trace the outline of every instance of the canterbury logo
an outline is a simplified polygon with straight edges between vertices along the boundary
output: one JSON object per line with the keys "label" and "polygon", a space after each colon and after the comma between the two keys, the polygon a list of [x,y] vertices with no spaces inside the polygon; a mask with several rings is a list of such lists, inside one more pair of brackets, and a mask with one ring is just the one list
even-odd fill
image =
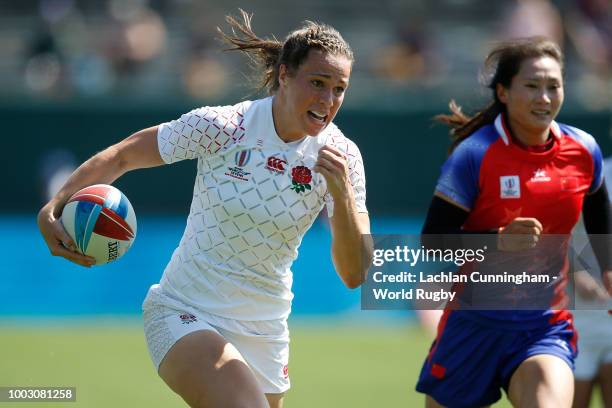
{"label": "canterbury logo", "polygon": [[280,173],[284,173],[285,169],[284,165],[288,164],[286,163],[288,162],[284,160],[273,156],[267,159],[267,163],[266,168],[274,171]]}

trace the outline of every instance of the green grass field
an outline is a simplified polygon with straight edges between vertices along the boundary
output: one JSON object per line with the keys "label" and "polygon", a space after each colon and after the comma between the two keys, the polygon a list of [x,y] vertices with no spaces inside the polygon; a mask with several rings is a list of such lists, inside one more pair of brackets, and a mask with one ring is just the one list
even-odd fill
{"label": "green grass field", "polygon": [[[44,403],[49,407],[184,407],[182,400],[171,392],[157,376],[149,359],[139,321],[125,322],[111,320],[64,324],[39,324],[34,320],[17,324],[0,324],[0,386],[75,386],[77,390],[77,403]],[[424,397],[413,390],[421,364],[430,342],[427,336],[417,328],[409,325],[378,326],[366,325],[358,327],[354,324],[318,324],[301,322],[290,325],[292,338],[290,368],[292,387],[286,398],[286,408],[312,407],[422,407]],[[40,407],[42,403],[0,403],[0,408],[15,406],[19,408]],[[510,407],[505,400],[495,407]]]}

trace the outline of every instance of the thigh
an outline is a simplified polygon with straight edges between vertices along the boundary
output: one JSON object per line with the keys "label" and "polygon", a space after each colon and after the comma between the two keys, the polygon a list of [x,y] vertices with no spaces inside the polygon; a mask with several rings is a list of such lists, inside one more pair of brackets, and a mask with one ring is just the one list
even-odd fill
{"label": "thigh", "polygon": [[278,393],[274,394],[268,393],[269,394],[265,394],[265,396],[267,400],[270,407],[271,408],[283,408],[284,397],[284,393]]}
{"label": "thigh", "polygon": [[[256,325],[263,326],[265,322],[251,322],[243,325],[242,330],[248,330],[241,333],[235,333],[239,330],[230,331],[217,327],[221,336],[222,336],[237,348],[244,359],[247,363],[256,379],[262,392],[271,395],[282,395],[290,388],[289,367],[289,338],[283,336],[254,334],[251,326]],[[266,333],[263,330],[258,333]]]}
{"label": "thigh", "polygon": [[594,383],[592,380],[581,380],[575,379],[575,389],[573,403],[572,408],[588,408],[590,405]]}
{"label": "thigh", "polygon": [[500,361],[503,353],[514,341],[514,334],[485,327],[478,323],[462,317],[462,313],[446,311],[441,320],[439,332],[422,367],[416,387],[417,391],[428,395],[427,406],[436,407],[435,403],[445,406],[467,406],[480,407],[494,403],[501,398],[501,378],[499,374]]}
{"label": "thigh", "polygon": [[520,364],[511,377],[508,392],[508,396],[513,405],[519,407],[565,407],[569,408],[573,399],[574,381],[572,370],[563,358],[550,354],[538,354],[528,358]]}
{"label": "thigh", "polygon": [[602,365],[600,369],[598,378],[601,390],[601,392],[605,407],[612,407],[612,362],[609,362]]}
{"label": "thigh", "polygon": [[200,330],[188,334],[179,339],[166,354],[159,367],[159,374],[169,387],[178,394],[192,407],[257,407],[266,408],[268,404],[253,375],[237,349],[216,332],[208,330]]}

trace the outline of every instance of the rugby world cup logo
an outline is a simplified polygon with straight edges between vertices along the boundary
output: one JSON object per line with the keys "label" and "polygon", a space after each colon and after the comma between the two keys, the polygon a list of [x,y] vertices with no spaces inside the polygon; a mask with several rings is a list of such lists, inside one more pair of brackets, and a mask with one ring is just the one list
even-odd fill
{"label": "rugby world cup logo", "polygon": [[235,158],[235,162],[238,167],[243,167],[247,165],[251,157],[251,153],[250,149],[246,149],[248,150],[243,150],[236,153]]}
{"label": "rugby world cup logo", "polygon": [[500,176],[500,197],[508,199],[509,198],[520,198],[520,185],[519,176],[511,176]]}
{"label": "rugby world cup logo", "polygon": [[250,148],[245,150],[242,150],[236,153],[234,157],[234,160],[236,164],[236,167],[228,167],[228,171],[224,174],[226,175],[242,181],[248,181],[251,173],[244,170],[244,166],[246,166],[250,160],[251,156],[251,152]]}

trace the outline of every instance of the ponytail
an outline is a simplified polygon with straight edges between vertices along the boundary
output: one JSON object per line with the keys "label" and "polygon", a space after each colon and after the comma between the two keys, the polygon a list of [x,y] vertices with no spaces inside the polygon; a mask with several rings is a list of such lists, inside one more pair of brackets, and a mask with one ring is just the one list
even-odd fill
{"label": "ponytail", "polygon": [[440,114],[435,116],[434,120],[445,124],[451,127],[450,135],[451,137],[451,145],[449,149],[449,154],[453,152],[456,147],[465,139],[480,128],[489,124],[493,123],[496,117],[505,110],[504,105],[496,99],[491,102],[483,109],[471,117],[464,114],[461,107],[453,99],[449,104],[449,108],[452,114]]}
{"label": "ponytail", "polygon": [[237,50],[246,53],[255,64],[263,69],[263,73],[259,81],[259,89],[266,89],[271,90],[275,79],[276,69],[282,50],[283,44],[275,39],[263,39],[258,37],[253,31],[251,27],[251,20],[252,16],[240,8],[242,22],[231,16],[226,16],[226,21],[231,27],[231,35],[225,33],[217,26],[217,30],[220,34],[223,40],[230,45],[229,51]]}

